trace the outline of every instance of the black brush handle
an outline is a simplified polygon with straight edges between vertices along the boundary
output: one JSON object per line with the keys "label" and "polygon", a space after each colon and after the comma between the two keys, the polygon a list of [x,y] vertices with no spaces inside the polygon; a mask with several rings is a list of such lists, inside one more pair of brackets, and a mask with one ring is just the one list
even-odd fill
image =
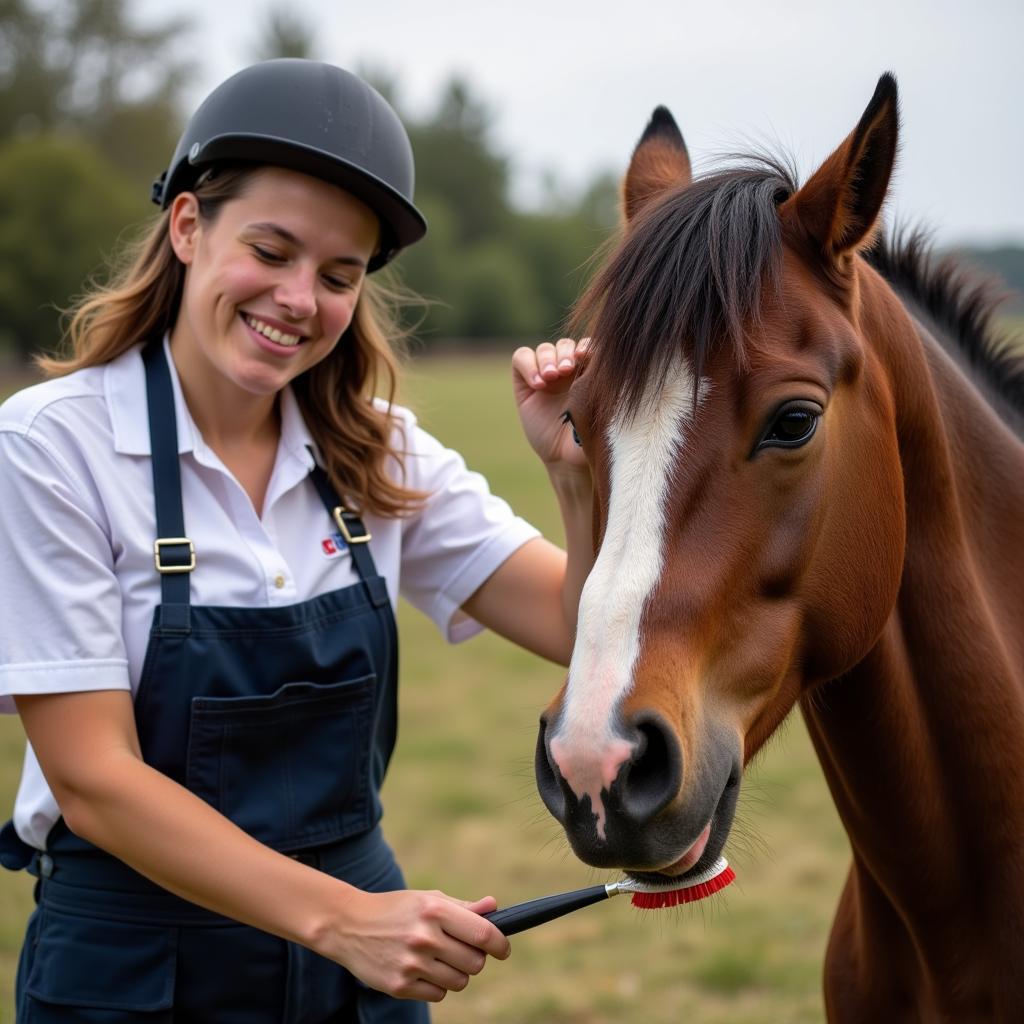
{"label": "black brush handle", "polygon": [[483,915],[488,920],[507,936],[526,930],[610,897],[605,885],[597,885],[591,887],[543,897],[524,902]]}

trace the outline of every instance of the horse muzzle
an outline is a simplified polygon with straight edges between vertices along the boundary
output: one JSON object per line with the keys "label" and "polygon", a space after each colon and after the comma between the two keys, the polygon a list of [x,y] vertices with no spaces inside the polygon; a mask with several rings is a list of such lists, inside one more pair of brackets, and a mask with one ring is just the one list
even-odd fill
{"label": "horse muzzle", "polygon": [[[682,861],[686,866],[683,875],[701,870],[719,856],[732,823],[741,773],[739,752],[726,731],[714,731],[705,736],[699,765],[686,772],[680,739],[659,714],[648,712],[635,716],[630,723],[617,723],[614,737],[602,744],[571,745],[558,735],[557,717],[545,713],[540,722],[535,758],[535,772],[539,794],[551,814],[561,823],[575,855],[589,865],[658,875]],[[706,843],[695,863],[686,865],[685,855],[699,841]]]}

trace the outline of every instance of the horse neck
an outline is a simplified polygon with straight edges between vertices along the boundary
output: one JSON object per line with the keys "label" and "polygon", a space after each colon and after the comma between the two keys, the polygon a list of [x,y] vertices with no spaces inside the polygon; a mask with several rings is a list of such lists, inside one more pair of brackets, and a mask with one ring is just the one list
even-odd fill
{"label": "horse neck", "polygon": [[[853,850],[859,902],[874,898],[886,920],[903,922],[917,949],[963,947],[948,929],[964,925],[965,891],[977,884],[1019,908],[1024,893],[1024,775],[1019,769],[1024,726],[1024,447],[929,333],[909,318],[879,279],[866,290],[864,326],[880,339],[875,350],[887,371],[896,401],[907,527],[903,573],[897,601],[877,643],[858,666],[802,698],[802,709]],[[985,916],[985,900],[970,904]]]}

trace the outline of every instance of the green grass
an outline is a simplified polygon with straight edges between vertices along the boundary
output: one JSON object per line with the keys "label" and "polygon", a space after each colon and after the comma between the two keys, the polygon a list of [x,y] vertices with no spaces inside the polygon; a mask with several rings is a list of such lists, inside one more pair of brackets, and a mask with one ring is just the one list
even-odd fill
{"label": "green grass", "polygon": [[[847,847],[802,725],[793,717],[745,780],[735,837],[727,850],[739,878],[716,902],[678,910],[640,913],[618,898],[514,938],[511,960],[492,964],[463,993],[449,997],[433,1014],[439,1024],[698,1024],[806,1024],[823,1021],[820,974],[827,933],[847,864]],[[534,791],[532,760],[538,714],[562,682],[562,671],[489,634],[454,648],[445,644],[424,618],[405,606],[401,609],[402,658],[400,742],[385,791],[385,828],[412,884],[470,898],[490,893],[505,903],[612,878],[577,862]],[[517,509],[555,540],[560,534],[556,509],[541,469],[518,434],[506,360],[483,356],[419,361],[407,384],[406,396],[425,426],[465,455]],[[31,904],[30,879],[0,871],[0,1004],[9,1008],[20,936]],[[0,802],[9,808],[19,773],[21,742],[17,720],[0,721]]]}
{"label": "green grass", "polygon": [[1011,346],[1024,352],[1024,315],[1009,317],[1004,317],[998,322],[1003,335],[1010,340]]}

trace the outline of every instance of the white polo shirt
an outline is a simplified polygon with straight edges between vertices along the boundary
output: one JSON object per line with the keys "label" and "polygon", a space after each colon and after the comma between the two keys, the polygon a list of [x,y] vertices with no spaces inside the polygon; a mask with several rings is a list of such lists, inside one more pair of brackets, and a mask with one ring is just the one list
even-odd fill
{"label": "white polo shirt", "polygon": [[[138,347],[109,363],[36,385],[11,397],[0,409],[0,711],[14,712],[13,695],[113,689],[137,690],[160,585],[153,558],[155,518],[144,368]],[[170,354],[186,534],[195,542],[197,565],[190,578],[193,604],[264,607],[294,604],[358,581],[349,555],[308,476],[313,442],[290,388],[281,395],[281,438],[261,517],[236,479],[203,440],[187,409]],[[458,456],[418,427],[411,412],[396,409],[405,428],[395,447],[404,451],[405,485],[431,494],[424,508],[408,518],[365,517],[373,557],[395,604],[400,593],[431,618],[453,643],[482,628],[459,608],[499,565],[538,532],[514,514]],[[14,811],[16,830],[25,841],[40,848],[60,812],[29,745]]]}

